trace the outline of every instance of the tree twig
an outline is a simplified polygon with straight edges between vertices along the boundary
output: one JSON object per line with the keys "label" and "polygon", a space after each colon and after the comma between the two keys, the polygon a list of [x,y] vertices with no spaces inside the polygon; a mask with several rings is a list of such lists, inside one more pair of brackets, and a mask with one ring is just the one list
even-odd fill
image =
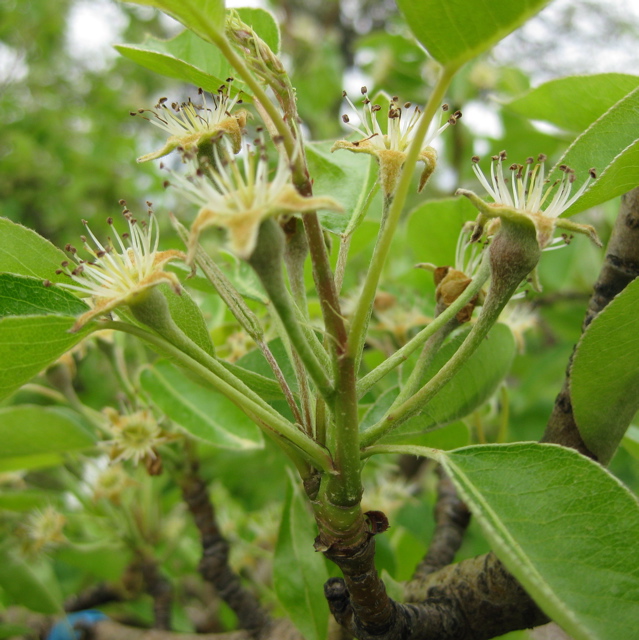
{"label": "tree twig", "polygon": [[[501,563],[493,553],[466,560],[431,573],[411,581],[405,588],[406,604],[397,603],[385,595],[383,583],[374,573],[373,550],[356,550],[360,558],[370,558],[367,563],[348,562],[339,557],[337,563],[344,572],[345,580],[332,578],[324,587],[331,611],[339,623],[360,640],[487,640],[506,633],[547,623],[548,618]],[[599,312],[639,274],[639,187],[623,197],[621,211],[608,247],[604,265],[591,297],[583,327],[585,329]],[[564,388],[559,395],[542,441],[568,446],[593,457],[582,441],[572,414],[567,374]],[[370,605],[374,597],[382,602],[384,615],[371,615]],[[360,588],[364,584],[375,586],[368,596]],[[372,537],[368,544],[374,550]]]}
{"label": "tree twig", "polygon": [[270,625],[270,617],[260,604],[256,597],[243,586],[239,577],[228,564],[229,544],[222,535],[218,527],[213,506],[209,498],[208,488],[199,474],[199,463],[190,453],[186,471],[181,480],[183,497],[201,535],[202,553],[199,570],[203,578],[214,586],[219,595],[237,615],[239,627],[248,631],[251,636],[256,637]]}
{"label": "tree twig", "polygon": [[[582,327],[583,332],[606,305],[639,275],[639,187],[623,196],[620,211],[611,236],[602,268],[589,303]],[[570,390],[570,371],[572,360],[572,355],[567,368],[563,386],[557,398],[541,442],[551,442],[573,448],[584,455],[597,459],[595,455],[589,451],[582,439],[574,418]]]}
{"label": "tree twig", "polygon": [[153,558],[145,557],[140,557],[138,563],[138,568],[143,578],[146,592],[153,598],[154,629],[163,630],[171,630],[172,587],[167,578],[161,574],[157,561]]}

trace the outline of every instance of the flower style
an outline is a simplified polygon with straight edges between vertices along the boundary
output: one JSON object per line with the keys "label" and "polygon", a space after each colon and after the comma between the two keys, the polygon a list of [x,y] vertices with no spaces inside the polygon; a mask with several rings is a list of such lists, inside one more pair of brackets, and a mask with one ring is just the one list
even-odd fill
{"label": "flower style", "polygon": [[177,181],[176,186],[189,199],[201,207],[191,228],[188,246],[188,262],[192,263],[196,252],[198,239],[203,230],[209,227],[223,227],[228,230],[232,251],[240,258],[248,259],[254,251],[261,222],[269,217],[287,213],[301,213],[323,209],[342,211],[342,207],[331,197],[302,197],[291,183],[291,169],[285,157],[280,154],[276,172],[270,182],[268,176],[268,161],[262,144],[256,149],[248,149],[244,162],[244,171],[241,170],[226,143],[227,153],[223,154],[214,148],[215,168],[191,164],[193,174],[187,179],[174,175]]}
{"label": "flower style", "polygon": [[483,216],[489,218],[504,218],[520,224],[526,224],[534,226],[539,247],[543,249],[550,245],[556,228],[588,235],[595,244],[602,246],[593,226],[575,223],[558,217],[580,198],[596,175],[594,168],[589,170],[589,176],[577,191],[571,196],[572,186],[575,180],[575,172],[566,165],[560,165],[559,170],[564,174],[552,183],[545,177],[545,155],[540,154],[533,169],[534,158],[530,157],[526,160],[526,165],[511,164],[509,168],[511,175],[511,188],[504,176],[503,163],[507,158],[506,151],[492,157],[490,183],[478,165],[479,157],[473,156],[473,171],[494,202],[486,203],[473,192],[458,188],[456,194],[467,196]]}
{"label": "flower style", "polygon": [[143,409],[129,414],[123,415],[111,408],[105,408],[104,412],[109,420],[110,424],[109,428],[112,434],[113,439],[102,443],[110,447],[109,455],[113,462],[119,462],[123,460],[132,460],[136,464],[143,460],[153,460],[157,458],[156,447],[169,441],[174,438],[162,430],[158,424],[158,422],[149,409]]}
{"label": "flower style", "polygon": [[[358,115],[360,122],[360,126],[351,125],[348,115],[342,115],[342,121],[364,138],[354,142],[339,139],[330,150],[345,149],[358,153],[367,153],[376,157],[380,166],[380,182],[386,195],[393,192],[401,168],[406,158],[407,150],[413,139],[422,113],[417,105],[408,119],[403,117],[404,110],[410,109],[412,105],[408,102],[401,105],[397,97],[391,98],[388,112],[387,133],[382,132],[376,114],[383,108],[377,104],[372,104],[368,96],[366,87],[362,87],[364,109],[359,112],[344,91],[343,96]],[[454,125],[462,114],[457,110],[441,127],[436,122],[432,122],[423,143],[419,158],[425,166],[421,176],[418,191],[422,190],[436,165],[437,153],[430,145],[448,126]],[[443,105],[443,111],[448,110],[448,105]]]}
{"label": "flower style", "polygon": [[[238,104],[242,103],[241,92],[231,99],[229,91],[234,78],[227,78],[228,85],[223,85],[217,90],[217,95],[211,94],[213,102],[212,109],[208,105],[202,88],[197,91],[202,98],[202,104],[194,104],[190,98],[184,103],[173,102],[169,107],[166,103],[168,98],[161,98],[154,110],[142,109],[131,113],[132,116],[140,116],[169,133],[169,138],[161,149],[138,158],[138,162],[144,162],[165,156],[175,149],[185,152],[197,151],[213,140],[226,135],[231,141],[235,154],[241,150],[242,131],[246,125],[248,112],[241,110],[232,115],[231,110]],[[152,114],[152,118],[142,115],[146,113]]]}
{"label": "flower style", "polygon": [[[185,260],[185,254],[176,250],[158,251],[159,233],[157,222],[150,209],[148,222],[136,220],[128,210],[124,201],[119,201],[125,208],[123,214],[130,230],[120,236],[116,234],[117,249],[110,237],[105,247],[91,232],[86,221],[82,221],[95,246],[90,246],[85,235],[81,237],[85,250],[92,256],[92,260],[86,261],[79,258],[75,247],[69,244],[65,248],[74,262],[64,261],[57,273],[65,273],[75,284],[65,283],[59,285],[91,298],[92,308],[78,318],[72,329],[76,331],[98,316],[109,313],[118,306],[131,305],[143,300],[147,291],[159,284],[167,282],[178,294],[181,290],[178,278],[174,273],[163,271],[164,265],[173,260]],[[109,225],[113,225],[113,218],[108,218]]]}

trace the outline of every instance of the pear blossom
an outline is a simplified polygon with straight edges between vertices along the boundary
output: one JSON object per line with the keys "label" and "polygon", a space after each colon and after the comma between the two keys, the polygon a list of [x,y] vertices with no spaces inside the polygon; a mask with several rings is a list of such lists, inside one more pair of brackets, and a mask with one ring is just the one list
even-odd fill
{"label": "pear blossom", "polygon": [[[120,201],[124,207],[123,214],[130,230],[121,236],[115,233],[115,244],[111,238],[103,245],[90,230],[87,221],[83,222],[92,241],[93,247],[86,236],[81,236],[84,248],[92,259],[86,260],[79,258],[77,249],[69,243],[65,248],[71,258],[62,262],[62,268],[55,272],[66,274],[72,282],[59,285],[91,299],[92,308],[78,318],[71,331],[76,331],[97,317],[108,313],[120,306],[135,304],[150,289],[161,283],[168,283],[178,294],[181,289],[177,276],[173,273],[164,271],[163,267],[170,261],[186,259],[185,254],[176,250],[158,251],[159,233],[157,222],[149,208],[148,220],[138,221],[125,206],[126,202]],[[107,222],[113,227],[113,219],[108,217]]]}
{"label": "pear blossom", "polygon": [[223,227],[228,231],[231,249],[239,258],[249,259],[255,248],[260,225],[266,218],[286,213],[301,213],[323,209],[341,212],[342,208],[333,198],[326,196],[305,197],[300,195],[293,185],[291,169],[284,155],[280,154],[275,174],[269,179],[269,163],[263,145],[247,149],[242,168],[225,143],[227,153],[223,154],[218,148],[214,149],[214,166],[195,164],[195,159],[191,159],[191,175],[187,178],[173,174],[176,181],[175,185],[182,194],[200,207],[198,214],[192,225],[188,245],[188,261],[193,262],[199,236],[207,227]]}
{"label": "pear blossom", "polygon": [[23,550],[28,554],[36,554],[43,551],[48,551],[63,544],[68,541],[63,532],[64,527],[66,523],[66,517],[50,505],[41,510],[37,509],[30,513],[22,527],[24,531],[23,544]]}
{"label": "pear blossom", "polygon": [[[362,86],[364,109],[358,110],[344,90],[343,96],[351,107],[358,115],[360,122],[358,126],[351,123],[348,115],[342,115],[343,122],[363,138],[353,142],[342,140],[336,141],[331,150],[346,149],[353,152],[374,155],[380,166],[380,181],[385,194],[393,193],[399,172],[406,158],[408,148],[412,142],[422,114],[419,107],[408,102],[401,104],[397,96],[391,98],[387,116],[386,134],[381,128],[376,114],[383,108],[378,104],[373,104],[368,96],[367,88]],[[425,165],[420,180],[418,191],[422,190],[435,167],[437,156],[435,149],[429,145],[448,127],[455,124],[462,114],[457,110],[441,127],[434,119],[427,132],[419,158]],[[444,112],[448,110],[448,105],[443,105]]]}
{"label": "pear blossom", "polygon": [[131,460],[136,464],[144,460],[157,458],[156,448],[176,437],[163,431],[159,425],[157,420],[149,409],[143,409],[127,414],[121,414],[113,408],[106,408],[104,412],[110,423],[109,428],[113,439],[102,443],[110,448],[109,454],[114,463],[124,460]]}
{"label": "pear blossom", "polygon": [[546,156],[542,154],[538,156],[536,164],[532,157],[527,158],[525,165],[512,163],[509,167],[511,175],[510,181],[505,177],[503,165],[507,158],[506,151],[491,158],[490,181],[478,166],[479,158],[473,156],[473,171],[494,202],[486,203],[473,192],[459,188],[456,193],[468,197],[479,210],[482,215],[488,218],[504,218],[533,225],[536,231],[537,240],[541,249],[545,249],[551,245],[556,228],[588,235],[595,244],[602,246],[593,226],[575,223],[558,217],[573,205],[583,194],[596,176],[595,169],[589,169],[589,175],[576,192],[572,194],[572,188],[576,178],[574,170],[565,165],[558,166],[562,176],[551,182],[546,178],[545,165]]}
{"label": "pear blossom", "polygon": [[[202,104],[196,104],[189,99],[182,103],[173,102],[167,107],[167,98],[161,98],[153,110],[141,109],[131,113],[132,116],[140,116],[157,126],[169,134],[169,138],[161,149],[138,158],[138,162],[144,162],[165,156],[175,149],[185,152],[197,151],[206,143],[226,135],[230,139],[235,153],[240,152],[242,132],[246,124],[248,114],[244,109],[232,114],[232,109],[237,105],[242,103],[241,92],[231,99],[230,90],[234,78],[227,78],[227,84],[219,88],[216,95],[211,93],[212,107],[208,104],[203,89],[198,91],[202,99]],[[147,112],[153,117],[146,117]]]}

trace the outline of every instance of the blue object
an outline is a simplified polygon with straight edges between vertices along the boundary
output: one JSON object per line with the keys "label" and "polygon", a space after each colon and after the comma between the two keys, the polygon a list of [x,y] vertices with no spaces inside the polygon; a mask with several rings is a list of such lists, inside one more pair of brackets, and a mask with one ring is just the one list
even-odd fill
{"label": "blue object", "polygon": [[100,621],[108,619],[106,615],[100,611],[96,610],[87,610],[69,614],[55,624],[50,631],[46,640],[79,640],[81,631],[74,629],[74,625],[78,622],[90,626]]}

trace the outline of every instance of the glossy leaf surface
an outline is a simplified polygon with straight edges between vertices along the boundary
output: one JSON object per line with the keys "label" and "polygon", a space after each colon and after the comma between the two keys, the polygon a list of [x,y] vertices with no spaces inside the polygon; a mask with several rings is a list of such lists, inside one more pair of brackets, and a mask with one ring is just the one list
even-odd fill
{"label": "glossy leaf surface", "polygon": [[238,408],[224,396],[200,385],[188,378],[184,373],[167,361],[160,361],[153,366],[143,370],[140,379],[143,388],[151,397],[156,405],[172,420],[193,436],[221,448],[238,450],[263,447],[263,440],[259,428]]}
{"label": "glossy leaf surface", "polygon": [[398,5],[412,31],[417,39],[439,63],[456,67],[473,58],[489,48],[525,22],[544,7],[550,0],[524,0],[517,2],[506,0],[451,0],[444,2],[437,0],[398,0]]}
{"label": "glossy leaf surface", "polygon": [[571,372],[571,395],[575,419],[581,436],[588,447],[603,463],[607,463],[611,458],[639,406],[639,332],[637,326],[639,303],[639,280],[635,280],[606,307],[590,324],[579,343],[573,361]]}

